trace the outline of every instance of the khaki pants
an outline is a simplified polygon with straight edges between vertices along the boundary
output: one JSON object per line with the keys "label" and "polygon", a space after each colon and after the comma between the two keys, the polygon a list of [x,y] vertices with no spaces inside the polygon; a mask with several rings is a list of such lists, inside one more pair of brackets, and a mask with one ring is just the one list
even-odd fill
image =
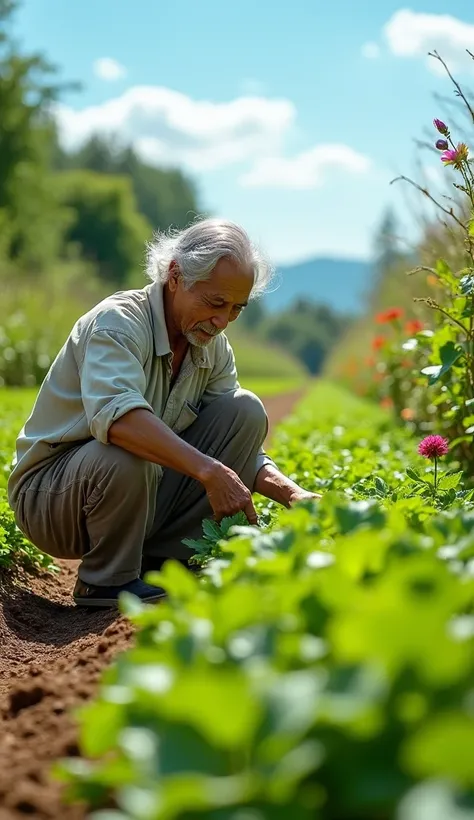
{"label": "khaki pants", "polygon": [[[78,574],[84,582],[93,585],[120,585],[137,578],[141,571],[142,559],[170,557],[188,559],[193,552],[181,543],[184,537],[196,538],[202,535],[201,519],[212,516],[212,511],[201,483],[166,468],[158,486],[156,466],[114,445],[105,445],[95,440],[73,448],[33,475],[21,490],[16,509],[17,523],[28,539],[44,552],[56,558],[82,559]],[[257,470],[256,457],[267,433],[268,421],[263,404],[253,393],[239,389],[216,400],[202,411],[197,419],[181,436],[185,441],[233,469],[249,489],[253,490]]]}

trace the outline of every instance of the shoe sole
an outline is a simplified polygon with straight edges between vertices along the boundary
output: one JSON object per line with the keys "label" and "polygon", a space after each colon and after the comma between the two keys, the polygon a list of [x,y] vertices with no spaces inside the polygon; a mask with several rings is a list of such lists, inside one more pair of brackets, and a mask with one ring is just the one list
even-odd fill
{"label": "shoe sole", "polygon": [[[101,598],[82,598],[74,597],[74,601],[77,606],[96,608],[118,608],[119,604],[119,599]],[[138,599],[145,603],[154,603],[166,597],[166,593],[162,592],[155,595]]]}

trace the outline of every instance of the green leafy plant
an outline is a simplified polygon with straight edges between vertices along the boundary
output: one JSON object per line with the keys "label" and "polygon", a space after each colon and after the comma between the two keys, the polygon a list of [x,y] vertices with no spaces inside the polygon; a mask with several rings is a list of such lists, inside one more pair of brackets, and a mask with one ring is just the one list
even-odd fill
{"label": "green leafy plant", "polygon": [[[105,672],[97,699],[78,713],[81,757],[57,763],[54,774],[65,782],[68,799],[86,801],[92,820],[184,820],[207,817],[225,820],[240,817],[315,820],[433,820],[430,810],[438,803],[444,820],[454,820],[474,800],[472,690],[474,675],[474,509],[469,500],[454,496],[445,507],[441,500],[443,474],[437,478],[437,493],[419,494],[413,478],[419,459],[408,431],[391,426],[383,412],[331,386],[320,384],[276,435],[273,455],[286,471],[310,488],[324,489],[322,500],[305,502],[279,514],[278,521],[264,529],[226,522],[223,528],[205,521],[201,548],[207,559],[198,578],[176,562],[169,562],[152,579],[168,592],[167,601],[148,607],[125,595],[120,606],[138,628],[136,643]],[[363,497],[371,486],[377,495]]]}
{"label": "green leafy plant", "polygon": [[224,554],[220,546],[221,542],[226,540],[231,532],[233,527],[244,526],[248,526],[249,522],[245,514],[242,512],[230,517],[225,517],[218,523],[213,520],[207,519],[203,521],[203,537],[200,539],[183,539],[183,544],[194,550],[194,554],[190,559],[190,563],[203,565],[212,558],[222,557]]}

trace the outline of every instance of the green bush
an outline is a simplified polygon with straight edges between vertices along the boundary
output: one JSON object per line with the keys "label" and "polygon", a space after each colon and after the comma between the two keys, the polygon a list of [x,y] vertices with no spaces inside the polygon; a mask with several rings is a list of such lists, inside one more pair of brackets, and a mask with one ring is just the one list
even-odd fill
{"label": "green bush", "polygon": [[33,386],[41,383],[54,359],[67,338],[76,320],[109,292],[97,279],[91,269],[83,262],[54,263],[47,273],[28,276],[13,269],[11,265],[0,260],[0,288],[2,295],[0,306],[0,386]]}
{"label": "green bush", "polygon": [[99,277],[117,288],[126,288],[137,267],[143,268],[145,243],[152,237],[152,227],[137,209],[132,182],[129,178],[96,173],[92,171],[80,170],[64,172],[57,175],[57,184],[61,203],[69,212],[69,222],[64,241],[78,246],[82,258],[96,265]]}
{"label": "green bush", "polygon": [[[474,513],[471,496],[460,487],[425,498],[410,473],[430,483],[434,467],[421,459],[405,430],[393,431],[386,415],[334,388],[321,385],[278,434],[274,454],[283,468],[310,489],[325,489],[323,501],[306,503],[279,515],[276,524],[266,529],[237,526],[218,542],[219,556],[208,561],[199,579],[172,561],[153,579],[169,592],[166,603],[145,607],[130,596],[123,596],[122,608],[139,628],[135,647],[121,656],[105,674],[98,699],[79,713],[82,757],[62,763],[55,771],[68,783],[68,795],[98,809],[93,820],[159,820],[166,818],[317,818],[331,820],[472,820],[474,801],[474,687]],[[216,545],[215,532],[205,525],[206,540]],[[272,513],[271,506],[260,502],[261,515]]]}

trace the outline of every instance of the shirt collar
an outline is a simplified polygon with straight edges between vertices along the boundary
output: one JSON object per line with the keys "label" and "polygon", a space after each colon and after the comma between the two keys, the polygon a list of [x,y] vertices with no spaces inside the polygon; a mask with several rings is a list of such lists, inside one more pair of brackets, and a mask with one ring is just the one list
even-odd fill
{"label": "shirt collar", "polygon": [[[155,282],[145,287],[150,305],[152,315],[155,353],[159,357],[169,355],[171,350],[167,329],[164,310],[163,287],[162,282]],[[192,360],[196,367],[204,367],[208,368],[212,367],[210,359],[208,347],[202,347],[190,345]],[[213,345],[214,341],[209,344]]]}

